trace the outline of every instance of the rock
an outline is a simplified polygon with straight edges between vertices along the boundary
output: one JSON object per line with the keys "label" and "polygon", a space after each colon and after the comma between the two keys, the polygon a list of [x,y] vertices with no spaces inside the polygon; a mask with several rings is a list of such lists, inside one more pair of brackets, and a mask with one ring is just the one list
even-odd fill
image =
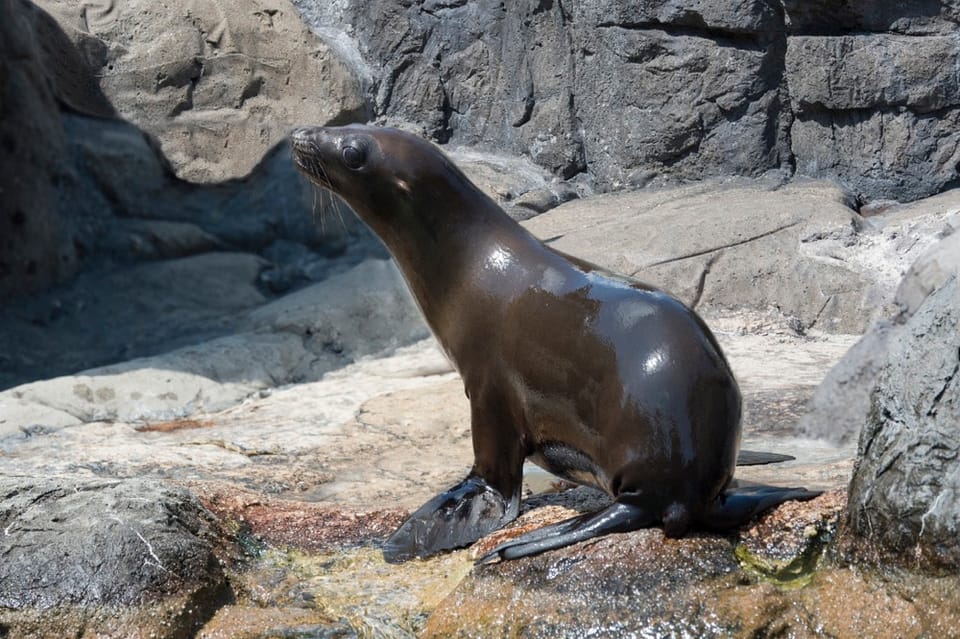
{"label": "rock", "polygon": [[[103,323],[93,323],[98,334],[109,328],[108,335],[121,343],[149,332],[148,324],[167,311],[168,325],[155,330],[149,337],[171,346],[180,332],[235,333],[147,358],[137,358],[72,375],[25,384],[0,393],[0,446],[6,437],[19,437],[39,428],[49,430],[80,421],[165,421],[186,417],[198,412],[213,412],[232,406],[255,392],[294,382],[311,381],[358,358],[391,350],[426,336],[426,328],[393,263],[374,260],[262,307],[263,297],[250,285],[256,276],[259,260],[248,255],[212,254],[152,265],[114,282],[119,290],[132,290],[123,302],[140,307],[130,315],[121,308],[105,308]],[[182,281],[191,281],[196,288],[180,288]],[[239,278],[231,279],[231,268],[242,272]],[[47,347],[69,348],[58,340]],[[129,350],[142,350],[144,346],[128,345]],[[164,287],[175,282],[175,291]]]}
{"label": "rock", "polygon": [[912,316],[933,292],[946,284],[949,279],[960,273],[960,214],[954,213],[952,224],[948,228],[949,235],[924,253],[913,264],[900,284],[896,294],[896,300],[906,316]]}
{"label": "rock", "polygon": [[861,262],[878,273],[886,271],[886,281],[902,275],[894,296],[895,306],[891,313],[879,316],[859,342],[831,369],[811,400],[810,409],[800,419],[797,426],[800,433],[838,443],[855,440],[863,428],[880,371],[887,363],[889,342],[902,331],[902,324],[915,313],[931,293],[960,271],[958,236],[954,229],[960,228],[960,192],[953,190],[930,199],[887,211],[881,218],[880,237],[884,238],[889,249],[878,254],[875,249],[868,252]]}
{"label": "rock", "polygon": [[786,70],[795,117],[790,136],[798,174],[836,178],[869,198],[889,197],[907,202],[954,185],[960,160],[960,82],[942,74],[960,54],[956,35],[917,38],[897,35],[869,34],[836,36],[796,36],[787,39]]}
{"label": "rock", "polygon": [[929,3],[922,8],[880,7],[858,0],[839,3],[751,0],[732,3],[611,0],[599,3],[431,3],[404,4],[347,2],[320,9],[300,0],[296,7],[316,32],[346,52],[358,77],[369,78],[374,115],[386,122],[414,123],[434,139],[524,154],[562,178],[584,173],[603,191],[734,174],[756,176],[770,170],[840,180],[866,199],[914,200],[953,185],[957,177],[958,84],[949,72],[960,48],[955,35],[960,9],[952,3]]}
{"label": "rock", "polygon": [[[56,29],[48,29],[42,13],[24,0],[1,0],[0,12],[5,17],[0,26],[0,169],[0,264],[0,301],[16,293],[41,290],[72,275],[78,267],[76,253],[56,204],[56,193],[63,169],[66,143],[55,92],[49,80],[43,46],[55,43]],[[62,57],[64,65],[69,65],[74,52],[67,50]]]}
{"label": "rock", "polygon": [[833,185],[818,183],[797,184],[777,188],[766,182],[742,181],[602,196],[568,203],[528,222],[526,227],[554,247],[666,289],[703,313],[734,307],[759,310],[774,309],[783,319],[796,318],[803,331],[812,328],[840,332],[861,332],[873,316],[892,303],[894,284],[877,280],[872,269],[859,266],[854,260],[823,259],[819,245],[829,237],[847,236],[851,245],[862,241],[853,224],[859,224],[857,215],[845,205],[845,195]]}
{"label": "rock", "polygon": [[157,138],[181,179],[210,182],[248,175],[272,146],[283,140],[295,124],[341,123],[365,118],[364,100],[351,73],[319,39],[304,28],[294,8],[284,0],[218,0],[200,3],[182,2],[157,7],[153,2],[127,2],[94,12],[58,0],[43,0],[37,4],[55,16],[78,47],[97,50],[98,55],[86,57],[88,72],[99,78],[100,86],[120,114]]}
{"label": "rock", "polygon": [[564,179],[588,170],[604,189],[640,185],[657,176],[663,181],[716,175],[721,152],[732,173],[756,174],[778,166],[778,154],[789,152],[777,120],[781,106],[775,69],[783,44],[776,44],[776,9],[767,2],[751,1],[729,6],[708,1],[681,8],[665,2],[589,5],[523,4],[500,7],[495,3],[433,3],[423,12],[418,4],[400,8],[391,4],[348,3],[338,10],[318,11],[298,3],[308,22],[323,35],[339,28],[356,41],[356,49],[374,74],[375,112],[389,121],[416,122],[436,140],[486,146],[526,155]]}
{"label": "rock", "polygon": [[953,633],[958,617],[954,590],[960,582],[955,575],[940,580],[899,573],[895,579],[867,571],[834,567],[820,558],[841,514],[844,499],[834,492],[807,504],[784,505],[735,535],[722,538],[705,534],[669,541],[656,529],[616,535],[530,558],[473,569],[433,611],[419,636],[457,638],[519,635],[530,637],[636,636],[754,637],[772,633],[802,638],[856,636],[863,631],[873,636],[919,637]]}
{"label": "rock", "polygon": [[783,45],[765,30],[737,36],[725,31],[773,25],[764,18],[764,2],[740,3],[729,11],[712,4],[714,23],[693,12],[663,10],[674,3],[648,2],[639,6],[659,8],[659,21],[640,11],[618,10],[623,18],[585,7],[572,13],[572,36],[574,51],[576,121],[581,122],[582,142],[589,171],[605,189],[612,190],[704,178],[723,174],[756,176],[779,166],[780,158],[789,154],[785,130],[779,122],[782,106],[776,69]]}
{"label": "rock", "polygon": [[[646,632],[661,636],[728,636],[743,624],[742,613],[723,612],[723,603],[730,593],[747,590],[760,596],[772,577],[758,578],[749,572],[755,564],[737,559],[750,554],[734,548],[753,544],[749,537],[732,538],[695,534],[679,540],[665,540],[661,531],[655,529],[608,536],[587,543],[552,551],[538,556],[477,568],[430,615],[423,637],[463,637],[508,636],[519,633],[529,637],[624,636]],[[775,523],[784,537],[797,540],[791,554],[796,560],[834,528],[843,502],[830,495],[798,507],[788,533]],[[785,578],[783,584],[809,581],[816,558],[804,568]],[[812,631],[801,614],[787,627],[796,632]],[[761,518],[755,525],[759,530],[774,513]],[[787,595],[780,605],[787,605],[793,598]],[[556,512],[553,517],[565,517],[568,513]],[[523,532],[522,521],[513,532]]]}
{"label": "rock", "polygon": [[121,268],[83,273],[67,290],[56,290],[37,296],[0,313],[5,325],[0,341],[7,365],[0,377],[0,388],[29,380],[49,378],[139,357],[150,356],[203,340],[224,335],[236,328],[242,312],[264,303],[266,299],[257,286],[258,275],[266,264],[260,257],[246,253],[215,252]]}
{"label": "rock", "polygon": [[188,636],[230,598],[230,590],[218,554],[225,551],[225,538],[213,517],[188,492],[147,481],[86,480],[67,478],[0,477],[0,558],[0,626],[8,636],[78,636],[87,632],[107,636],[176,637]]}
{"label": "rock", "polygon": [[960,520],[960,435],[957,428],[960,418],[960,280],[956,275],[931,294],[904,324],[889,336],[860,439],[857,461],[850,487],[849,530],[859,555],[891,557],[915,567],[954,570],[960,566],[960,548],[957,525]]}
{"label": "rock", "polygon": [[894,3],[879,4],[870,0],[846,0],[839,2],[828,0],[782,0],[787,26],[792,33],[830,33],[840,31],[891,32],[917,36],[953,33],[960,22],[960,5],[954,0],[935,2],[925,1],[910,5]]}
{"label": "rock", "polygon": [[444,149],[470,180],[495,201],[512,217],[519,221],[531,218],[579,196],[578,192],[569,184],[558,180],[543,169],[524,158],[482,152],[466,148]]}

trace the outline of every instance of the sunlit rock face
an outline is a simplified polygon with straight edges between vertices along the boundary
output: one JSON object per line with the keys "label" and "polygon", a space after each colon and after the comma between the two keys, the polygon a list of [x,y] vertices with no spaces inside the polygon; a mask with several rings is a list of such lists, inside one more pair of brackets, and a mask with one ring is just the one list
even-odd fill
{"label": "sunlit rock face", "polygon": [[398,4],[390,1],[323,3],[294,0],[305,21],[347,55],[359,77],[367,78],[372,114],[387,121],[413,123],[438,141],[482,145],[524,154],[562,177],[585,176],[603,191],[721,175],[756,175],[772,170],[840,180],[864,199],[915,200],[956,183],[959,157],[960,87],[953,73],[958,48],[954,34],[960,13],[954,3],[807,2],[768,0],[674,2],[670,0],[512,3],[427,1]]}

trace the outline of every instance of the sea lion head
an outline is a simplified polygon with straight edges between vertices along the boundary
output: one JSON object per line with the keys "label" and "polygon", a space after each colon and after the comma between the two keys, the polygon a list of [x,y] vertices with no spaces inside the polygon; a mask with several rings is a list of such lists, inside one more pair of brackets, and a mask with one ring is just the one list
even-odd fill
{"label": "sea lion head", "polygon": [[335,193],[345,201],[368,223],[382,216],[414,204],[419,200],[450,200],[466,188],[475,188],[437,147],[419,137],[396,129],[361,125],[352,125],[341,127],[303,127],[295,129],[291,135],[293,158],[297,168],[314,183]]}

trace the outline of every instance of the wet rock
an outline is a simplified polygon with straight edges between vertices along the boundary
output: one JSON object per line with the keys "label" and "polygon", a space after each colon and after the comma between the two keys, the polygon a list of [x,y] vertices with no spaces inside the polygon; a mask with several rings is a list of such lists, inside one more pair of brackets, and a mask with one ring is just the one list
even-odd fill
{"label": "wet rock", "polygon": [[311,552],[335,551],[343,548],[384,540],[402,523],[409,511],[396,509],[384,509],[368,512],[358,512],[354,509],[333,508],[305,502],[267,498],[258,493],[208,484],[197,485],[197,492],[203,504],[219,517],[246,534],[253,535],[259,542],[273,546]]}
{"label": "wet rock", "polygon": [[[567,637],[601,635],[623,636],[645,632],[661,635],[724,636],[738,626],[736,616],[716,614],[715,598],[744,587],[763,589],[771,584],[754,578],[737,557],[738,536],[693,535],[678,540],[666,539],[658,528],[610,536],[524,559],[476,568],[437,608],[428,620],[424,637],[508,636],[517,633],[532,637]],[[842,503],[833,498],[819,498],[776,520],[777,510],[743,532],[750,540],[761,537],[776,545],[790,537],[796,542],[784,553],[802,555],[816,538],[835,528]],[[769,537],[770,528],[780,531],[780,539]],[[815,560],[803,572],[808,579]],[[522,532],[525,524],[521,521],[515,532]],[[812,535],[807,530],[807,525],[817,528]]]}
{"label": "wet rock", "polygon": [[960,418],[960,281],[956,276],[932,293],[900,329],[890,335],[861,435],[856,466],[850,488],[849,530],[860,555],[885,557],[891,555],[906,563],[929,569],[956,569],[960,564],[957,524],[960,519],[960,437],[956,428]]}
{"label": "wet rock", "polygon": [[228,606],[219,610],[212,620],[203,627],[195,636],[199,639],[261,639],[265,637],[314,637],[320,639],[351,639],[357,636],[356,631],[343,621],[331,618],[327,614],[315,610],[293,607],[280,607],[264,608],[256,606]]}
{"label": "wet rock", "polygon": [[203,623],[232,596],[218,555],[226,556],[225,539],[214,518],[188,492],[142,480],[31,479],[24,477],[0,477],[0,524],[5,532],[0,539],[0,625],[11,636],[77,636],[82,633],[96,633],[102,636],[133,636],[186,637]]}
{"label": "wet rock", "polygon": [[[909,574],[873,572],[834,567],[824,552],[843,513],[843,492],[832,492],[805,504],[785,504],[739,532],[726,537],[698,535],[678,540],[665,539],[657,529],[610,536],[530,558],[476,568],[432,611],[422,637],[476,637],[521,635],[527,637],[642,636],[754,637],[771,635],[810,638],[860,635],[918,637],[956,634],[954,624],[960,617],[954,589],[960,584],[957,577],[931,578]],[[524,531],[528,518],[548,509],[532,512],[519,522],[514,534]],[[547,515],[546,521],[565,518],[569,513],[558,510]]]}

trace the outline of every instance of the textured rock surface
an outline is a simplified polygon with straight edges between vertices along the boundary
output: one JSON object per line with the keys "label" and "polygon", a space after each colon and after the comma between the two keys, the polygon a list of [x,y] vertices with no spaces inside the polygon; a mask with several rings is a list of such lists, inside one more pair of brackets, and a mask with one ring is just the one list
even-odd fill
{"label": "textured rock surface", "polygon": [[[938,583],[906,578],[890,584],[882,576],[824,568],[812,573],[843,504],[835,495],[827,495],[807,504],[790,504],[759,520],[734,539],[703,535],[668,541],[656,530],[627,533],[517,561],[474,569],[433,612],[422,635],[426,637],[459,637],[520,636],[529,637],[644,636],[750,637],[773,634],[792,637],[899,636],[915,637],[955,632],[952,626],[960,617],[951,589],[957,587],[957,577]],[[772,547],[786,551],[777,561],[769,555]]]}
{"label": "textured rock surface", "polygon": [[812,399],[810,409],[798,422],[798,431],[812,437],[823,438],[836,443],[856,440],[865,422],[877,377],[887,358],[887,348],[890,337],[900,331],[905,320],[912,316],[931,293],[960,271],[960,192],[953,190],[946,193],[908,205],[889,210],[880,217],[869,220],[878,226],[878,234],[892,250],[874,253],[872,259],[863,261],[864,265],[877,270],[888,269],[887,282],[903,273],[894,298],[895,312],[887,316],[881,315],[865,334],[827,375]]}
{"label": "textured rock surface", "polygon": [[850,489],[850,532],[864,540],[866,548],[878,543],[880,553],[890,553],[909,563],[926,567],[955,569],[960,566],[958,527],[960,520],[960,381],[960,279],[956,276],[932,293],[900,329],[890,335],[860,440],[857,463]]}
{"label": "textured rock surface", "polygon": [[960,83],[952,70],[960,53],[960,39],[955,35],[921,37],[879,34],[836,36],[800,36],[789,38],[786,60],[795,120],[791,131],[797,171],[804,175],[836,177],[867,199],[882,198],[913,200],[956,184],[960,150]]}
{"label": "textured rock surface", "polygon": [[366,111],[357,81],[326,45],[304,27],[293,7],[283,0],[255,0],[157,3],[137,0],[88,6],[59,0],[40,0],[37,4],[55,16],[73,42],[84,52],[88,72],[96,76],[104,93],[122,116],[156,137],[180,177],[194,181],[215,181],[246,176],[270,149],[282,140],[295,123],[332,123],[363,119]]}
{"label": "textured rock surface", "polygon": [[[7,636],[72,636],[79,628],[108,635],[127,627],[127,631],[164,637],[187,636],[213,614],[231,595],[217,552],[225,541],[216,521],[189,492],[146,481],[43,479],[0,476],[0,560],[0,627]],[[136,614],[139,607],[152,609],[154,620]],[[46,623],[36,618],[35,611],[46,611]],[[136,617],[136,625],[127,625]]]}
{"label": "textured rock surface", "polygon": [[844,181],[863,201],[882,199],[913,200],[956,184],[960,159],[960,97],[953,69],[960,47],[956,32],[960,12],[954,2],[889,3],[756,0],[680,3],[669,0],[582,2],[385,2],[312,3],[301,0],[294,2],[309,24],[340,52],[367,84],[374,115],[383,119],[416,123],[437,140],[486,145],[527,155],[562,177],[585,173],[603,190],[728,174],[757,175],[772,169]]}
{"label": "textured rock surface", "polygon": [[[38,426],[51,430],[67,423],[111,420],[169,420],[232,406],[255,392],[291,383],[311,381],[358,358],[391,349],[426,336],[426,327],[391,262],[371,261],[268,304],[250,283],[257,271],[250,272],[250,255],[207,254],[190,265],[165,264],[184,267],[184,277],[201,287],[181,297],[190,289],[169,288],[169,270],[161,271],[151,283],[141,276],[115,282],[118,288],[130,292],[125,301],[134,307],[132,311],[107,307],[96,331],[109,327],[134,341],[144,334],[170,348],[180,331],[190,333],[194,341],[204,334],[231,334],[172,351],[87,370],[82,374],[37,381],[0,392],[0,450],[4,437],[22,435],[22,429]],[[54,360],[62,349],[74,357],[59,364],[68,367],[89,358],[101,357],[110,340],[74,350],[71,344],[78,337],[73,330],[45,335],[39,330],[28,335],[44,339],[47,347],[30,351]],[[248,261],[246,278],[225,278],[228,265],[236,266],[237,258]],[[166,325],[154,328],[156,316],[164,311],[153,306],[157,301],[171,311]],[[135,341],[123,345],[131,351],[146,349]],[[204,284],[203,274],[213,277],[209,285]],[[221,292],[219,296],[205,292],[209,289]]]}
{"label": "textured rock surface", "polygon": [[[0,199],[0,300],[16,292],[42,289],[74,273],[77,268],[77,257],[56,204],[56,188],[59,182],[67,143],[61,123],[54,89],[47,80],[47,61],[43,45],[53,48],[67,39],[56,39],[58,29],[49,27],[53,21],[23,0],[1,0],[0,13],[5,16],[0,27]],[[65,46],[60,57],[62,65],[67,66],[78,58],[76,51]]]}

